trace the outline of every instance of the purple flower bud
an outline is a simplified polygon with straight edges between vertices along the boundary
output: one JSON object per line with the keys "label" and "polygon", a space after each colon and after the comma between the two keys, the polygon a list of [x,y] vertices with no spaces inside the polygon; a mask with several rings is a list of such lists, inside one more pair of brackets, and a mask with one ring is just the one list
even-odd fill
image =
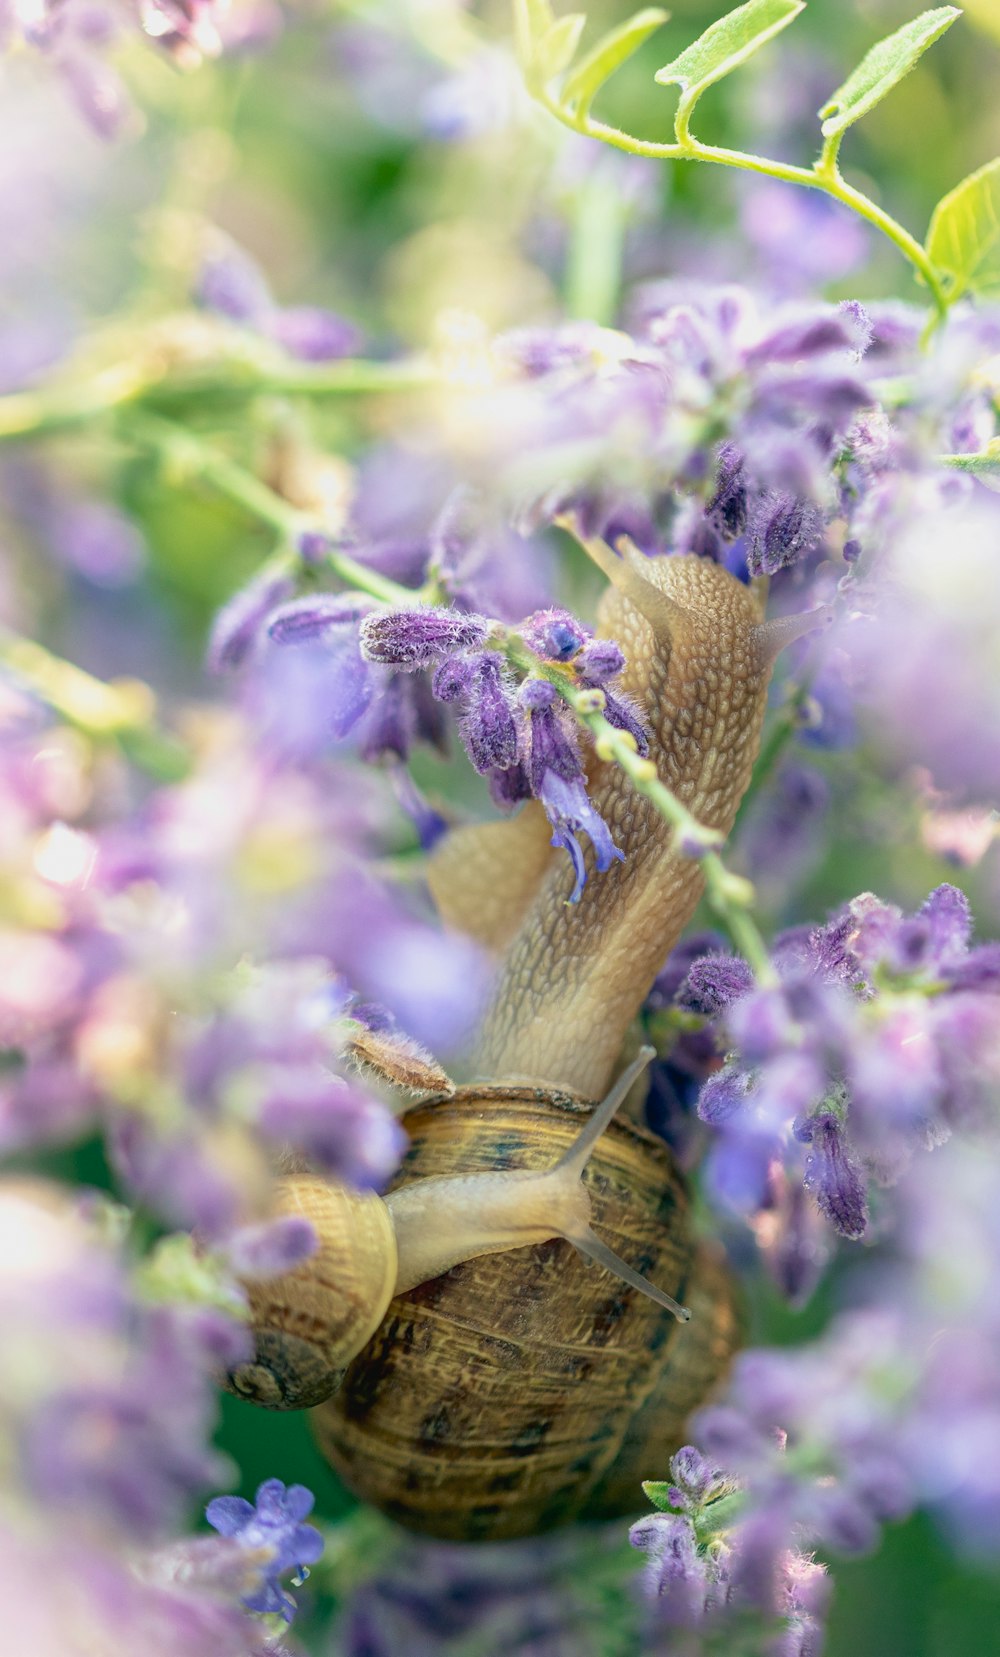
{"label": "purple flower bud", "polygon": [[693,1503],[698,1504],[705,1498],[711,1484],[720,1476],[696,1447],[690,1445],[680,1448],[670,1460],[671,1476]]}
{"label": "purple flower bud", "polygon": [[[639,710],[630,698],[612,693],[604,688],[605,699],[604,716],[611,725],[618,729],[626,731],[632,736],[639,754],[644,757],[649,753],[649,742],[646,724]],[[581,677],[581,683],[586,689],[589,682]],[[719,836],[717,844],[723,844],[723,837]],[[689,853],[685,855],[700,855]]]}
{"label": "purple flower bud", "polygon": [[519,700],[523,707],[531,711],[553,708],[558,699],[558,694],[553,685],[544,679],[528,678],[522,684],[519,691]]}
{"label": "purple flower bud", "polygon": [[267,617],[293,590],[293,581],[288,574],[263,573],[259,575],[231,598],[217,615],[212,627],[206,660],[209,672],[220,673],[237,669],[250,657],[258,643]]}
{"label": "purple flower bud", "polygon": [[298,554],[304,563],[311,566],[317,566],[323,563],[333,544],[331,536],[316,530],[306,530],[299,535],[297,543]]}
{"label": "purple flower bud", "polygon": [[699,1553],[693,1523],[686,1515],[658,1513],[644,1517],[631,1527],[629,1537],[631,1544],[648,1555],[648,1564],[643,1578],[649,1597],[666,1601],[665,1610],[668,1616],[686,1624],[697,1622],[704,1613],[708,1583],[707,1564]]}
{"label": "purple flower bud", "polygon": [[306,643],[321,637],[332,627],[353,625],[371,611],[371,601],[362,594],[344,594],[322,594],[296,599],[279,607],[272,615],[267,628],[268,636],[278,645]]}
{"label": "purple flower bud", "polygon": [[202,266],[196,282],[195,295],[197,302],[205,308],[236,321],[256,324],[270,312],[272,303],[266,281],[255,262],[237,246],[231,245],[223,251],[208,258]]}
{"label": "purple flower bud", "polygon": [[697,860],[712,852],[717,852],[725,843],[725,837],[720,831],[701,825],[693,825],[684,829],[680,835],[678,845],[683,856]]}
{"label": "purple flower bud", "polygon": [[751,1079],[748,1073],[735,1065],[728,1064],[706,1080],[701,1090],[698,1101],[698,1116],[704,1121],[714,1126],[722,1126],[744,1109],[751,1090]]}
{"label": "purple flower bud", "polygon": [[487,625],[484,618],[444,609],[427,608],[419,610],[400,610],[380,611],[366,617],[361,630],[361,649],[367,659],[410,671],[431,665],[441,657],[482,644],[486,637]]}
{"label": "purple flower bud", "polygon": [[931,893],[917,913],[928,923],[937,959],[942,962],[966,954],[972,930],[972,916],[968,899],[961,890],[949,884],[942,884]]}
{"label": "purple flower bud", "polygon": [[474,659],[465,657],[451,657],[442,662],[435,670],[432,681],[433,694],[439,701],[448,702],[460,700],[468,694],[475,677]]}
{"label": "purple flower bud", "polygon": [[397,671],[390,674],[374,695],[363,726],[358,750],[361,758],[370,764],[387,759],[403,762],[408,758],[416,736],[416,709],[412,692],[412,682],[408,672]]}
{"label": "purple flower bud", "polygon": [[264,1280],[283,1275],[315,1254],[320,1242],[311,1224],[300,1216],[286,1215],[261,1224],[242,1228],[227,1239],[225,1249],[232,1271],[242,1279]]}
{"label": "purple flower bud", "polygon": [[865,354],[871,345],[874,337],[874,326],[871,314],[859,300],[843,300],[838,307],[839,315],[846,320],[851,334],[851,348],[859,358]]}
{"label": "purple flower bud", "polygon": [[589,685],[602,686],[621,672],[625,664],[625,656],[619,645],[611,639],[592,639],[582,647],[574,665],[583,681]]}
{"label": "purple flower bud", "polygon": [[747,507],[747,486],[744,455],[733,442],[726,441],[719,448],[715,490],[706,507],[706,514],[716,522],[726,539],[733,540],[742,534],[746,525]]}
{"label": "purple flower bud", "polygon": [[322,362],[347,357],[358,351],[361,345],[361,334],[353,325],[330,311],[317,307],[302,306],[274,311],[267,316],[262,325],[262,331],[292,356],[305,362]]}
{"label": "purple flower bud", "polygon": [[746,362],[753,365],[770,361],[789,363],[835,351],[857,350],[858,326],[851,317],[825,308],[821,311],[813,310],[786,322],[759,340],[746,354]]}
{"label": "purple flower bud", "polygon": [[701,957],[693,962],[677,994],[677,1001],[680,1006],[713,1018],[753,988],[754,978],[749,964],[740,957],[724,953],[713,953]]}
{"label": "purple flower bud", "polygon": [[749,513],[747,531],[748,536],[747,565],[752,575],[770,575],[796,562],[815,548],[822,532],[822,519],[818,510],[809,502],[778,491],[769,491],[755,499]]}
{"label": "purple flower bud", "polygon": [[471,680],[467,690],[467,705],[460,723],[461,735],[475,769],[485,776],[494,770],[505,771],[515,765],[518,755],[518,734],[511,699],[504,683],[501,659],[493,652],[485,652],[475,660]]}
{"label": "purple flower bud", "polygon": [[322,1070],[279,1068],[259,1113],[260,1130],[275,1143],[289,1143],[317,1161],[321,1168],[362,1189],[382,1186],[395,1169],[406,1143],[405,1134],[388,1111],[363,1091]]}
{"label": "purple flower bud", "polygon": [[590,631],[565,610],[553,608],[536,612],[520,625],[519,632],[522,639],[535,654],[547,660],[567,661],[577,655],[590,636]]}
{"label": "purple flower bud", "polygon": [[867,1198],[866,1183],[858,1164],[848,1151],[843,1127],[837,1116],[829,1111],[821,1111],[796,1127],[796,1138],[810,1146],[805,1165],[804,1184],[815,1196],[821,1210],[841,1234],[852,1239],[861,1238],[867,1226]]}

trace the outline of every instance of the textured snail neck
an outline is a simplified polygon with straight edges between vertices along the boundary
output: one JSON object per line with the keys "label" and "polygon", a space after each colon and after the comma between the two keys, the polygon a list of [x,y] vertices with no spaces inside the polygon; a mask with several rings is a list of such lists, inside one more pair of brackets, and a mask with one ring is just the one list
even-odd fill
{"label": "textured snail neck", "polygon": [[[697,905],[704,884],[698,865],[672,848],[672,829],[617,768],[599,763],[592,775],[590,794],[626,859],[597,875],[588,852],[589,879],[577,905],[568,904],[574,876],[564,855],[553,858],[500,970],[476,1054],[476,1069],[485,1077],[520,1077],[561,1085],[593,1097],[603,1093],[618,1058],[625,1031]],[[759,609],[750,590],[714,562],[686,556],[643,560],[642,579],[672,602],[642,606],[613,588],[603,601],[599,632],[619,640],[628,659],[623,685],[644,708],[651,732],[650,753],[661,779],[703,823],[729,834],[758,750],[771,666],[771,651],[762,647]]]}

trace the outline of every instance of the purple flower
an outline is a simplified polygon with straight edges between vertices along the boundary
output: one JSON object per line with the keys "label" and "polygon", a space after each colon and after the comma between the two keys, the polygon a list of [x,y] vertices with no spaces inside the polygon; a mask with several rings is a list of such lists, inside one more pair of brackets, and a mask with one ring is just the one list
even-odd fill
{"label": "purple flower", "polygon": [[226,1240],[226,1253],[234,1275],[243,1281],[250,1279],[265,1279],[283,1275],[315,1254],[320,1242],[311,1224],[301,1216],[286,1215],[273,1220],[242,1228]]}
{"label": "purple flower", "polygon": [[303,1523],[313,1507],[315,1498],[306,1487],[299,1485],[286,1486],[279,1479],[269,1479],[258,1487],[254,1505],[240,1497],[222,1496],[210,1501],[205,1511],[209,1524],[223,1536],[235,1538],[247,1550],[265,1550],[265,1560],[260,1566],[260,1588],[242,1598],[248,1610],[265,1613],[278,1612],[286,1622],[292,1622],[296,1609],[295,1601],[284,1590],[278,1578],[285,1572],[315,1563],[323,1552],[323,1538],[314,1526]]}
{"label": "purple flower", "polygon": [[361,594],[331,594],[323,593],[282,604],[270,614],[267,629],[268,636],[277,644],[301,644],[326,637],[330,629],[357,624],[372,609],[372,601]]}
{"label": "purple flower", "polygon": [[677,994],[678,1003],[709,1018],[715,1018],[734,1002],[751,991],[754,984],[753,974],[748,964],[740,957],[722,953],[713,953],[701,956],[693,962]]}
{"label": "purple flower", "polygon": [[295,358],[308,362],[323,362],[349,357],[361,347],[361,333],[353,325],[333,312],[312,305],[273,310],[262,322],[262,331]]}
{"label": "purple flower", "polygon": [[276,1144],[290,1143],[318,1163],[323,1170],[333,1174],[360,1188],[381,1187],[396,1168],[406,1144],[406,1136],[388,1111],[359,1087],[321,1069],[284,1066],[270,1078],[262,1078],[263,1097],[258,1118],[262,1132]]}
{"label": "purple flower", "polygon": [[243,665],[252,655],[262,637],[268,616],[294,590],[291,576],[283,570],[276,573],[262,572],[232,598],[217,615],[213,625],[206,658],[209,671],[216,673],[235,670]]}
{"label": "purple flower", "polygon": [[234,244],[229,245],[207,258],[202,265],[196,284],[195,297],[205,308],[236,321],[255,324],[270,311],[272,303],[267,283],[258,266],[246,253]]}
{"label": "purple flower", "polygon": [[648,1561],[644,1576],[644,1587],[649,1596],[665,1602],[663,1607],[672,1622],[685,1626],[697,1625],[704,1617],[711,1583],[709,1559],[699,1552],[694,1524],[685,1514],[655,1513],[642,1518],[630,1527],[629,1538],[631,1544],[645,1553]]}
{"label": "purple flower", "polygon": [[432,665],[442,657],[482,644],[486,637],[487,625],[483,617],[441,609],[427,608],[413,611],[401,610],[379,611],[369,615],[361,625],[361,648],[366,659],[411,671]]}
{"label": "purple flower", "polygon": [[744,532],[747,516],[747,480],[744,454],[730,440],[721,445],[718,453],[715,489],[706,506],[706,513],[727,540],[733,540]]}
{"label": "purple flower", "polygon": [[441,686],[447,691],[446,700],[451,700],[460,682],[464,706],[460,721],[462,739],[474,767],[480,774],[487,775],[496,770],[505,771],[516,765],[518,754],[518,732],[512,695],[506,683],[501,658],[494,652],[483,652],[459,664],[453,661],[444,664],[434,679],[435,694],[441,697]]}
{"label": "purple flower", "polygon": [[521,704],[527,709],[530,723],[528,770],[531,791],[543,806],[553,828],[552,844],[569,852],[576,878],[569,902],[578,902],[587,878],[584,854],[577,835],[583,831],[591,839],[597,871],[604,873],[614,860],[623,860],[624,854],[616,847],[608,827],[587,796],[580,757],[557,704],[557,692],[546,681],[528,679],[521,688]]}
{"label": "purple flower", "polygon": [[537,612],[521,624],[518,630],[523,640],[534,653],[544,659],[566,662],[578,655],[590,637],[590,630],[585,628],[566,611],[561,609],[549,609]]}
{"label": "purple flower", "polygon": [[796,1138],[811,1147],[805,1161],[804,1186],[813,1192],[820,1208],[839,1232],[849,1238],[859,1238],[864,1234],[867,1224],[867,1199],[866,1182],[857,1163],[846,1148],[843,1125],[832,1111],[820,1111],[796,1128]]}
{"label": "purple flower", "polygon": [[749,513],[747,529],[748,543],[747,562],[751,575],[771,575],[796,562],[815,548],[822,532],[822,520],[819,512],[811,503],[786,493],[770,491],[754,500]]}

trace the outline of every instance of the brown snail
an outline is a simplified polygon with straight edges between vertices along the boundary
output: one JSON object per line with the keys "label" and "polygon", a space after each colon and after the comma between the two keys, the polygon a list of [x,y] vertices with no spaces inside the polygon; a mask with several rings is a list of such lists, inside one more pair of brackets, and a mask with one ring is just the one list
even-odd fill
{"label": "brown snail", "polygon": [[[685,1183],[665,1143],[615,1112],[650,1055],[647,1049],[612,1084],[627,1033],[656,973],[695,909],[702,887],[701,868],[675,845],[672,829],[616,768],[598,761],[591,770],[590,795],[627,857],[587,883],[578,904],[567,904],[573,877],[534,802],[512,821],[455,831],[437,854],[430,881],[443,918],[504,955],[476,1054],[476,1069],[489,1078],[416,1106],[403,1118],[411,1148],[384,1202],[305,1175],[284,1182],[281,1206],[311,1219],[321,1237],[320,1253],[284,1278],[250,1290],[258,1360],[231,1378],[234,1389],[273,1407],[317,1406],[312,1419],[320,1447],[351,1489],[412,1529],[454,1539],[513,1538],[577,1519],[609,1517],[636,1508],[640,1480],[678,1445],[686,1417],[723,1373],[740,1334],[731,1285],[711,1250],[693,1243]],[[588,548],[614,583],[602,604],[601,628],[627,651],[624,687],[645,710],[657,772],[700,822],[728,834],[756,757],[773,657],[786,641],[816,624],[817,616],[764,623],[754,593],[717,564],[693,557],[643,558],[626,546],[621,560],[600,544]]]}

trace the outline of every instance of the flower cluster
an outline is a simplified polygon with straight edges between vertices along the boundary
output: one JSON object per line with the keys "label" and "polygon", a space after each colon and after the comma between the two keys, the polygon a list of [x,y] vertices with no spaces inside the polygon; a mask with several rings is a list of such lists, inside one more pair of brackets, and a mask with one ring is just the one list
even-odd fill
{"label": "flower cluster", "polygon": [[743,1495],[739,1481],[720,1471],[690,1444],[671,1457],[669,1482],[644,1486],[658,1510],[631,1527],[630,1542],[648,1556],[643,1578],[644,1591],[656,1611],[655,1625],[696,1629],[710,1638],[715,1629],[728,1641],[749,1639],[750,1649],[776,1657],[805,1657],[821,1648],[823,1616],[829,1596],[829,1581],[823,1566],[781,1537],[781,1546],[767,1546],[750,1521],[740,1518]]}
{"label": "flower cluster", "polygon": [[[279,1649],[263,1624],[245,1617],[240,1607],[269,1610],[279,1594],[286,1615],[293,1609],[276,1582],[292,1563],[286,1526],[264,1525],[240,1545],[176,1535],[200,1491],[232,1475],[230,1465],[209,1443],[216,1412],[215,1372],[245,1357],[244,1305],[221,1271],[178,1238],[154,1252],[136,1272],[121,1243],[121,1216],[111,1205],[44,1182],[7,1179],[0,1188],[0,1233],[4,1242],[0,1297],[5,1332],[0,1364],[0,1441],[6,1473],[0,1525],[4,1540],[5,1618],[11,1638],[38,1653],[81,1653],[95,1635],[111,1657],[142,1649],[160,1657],[181,1649],[198,1657],[245,1657]],[[317,1558],[321,1539],[310,1527],[298,1527],[294,1561]]]}
{"label": "flower cluster", "polygon": [[751,1221],[779,1282],[793,1299],[805,1298],[825,1256],[816,1223],[818,1214],[842,1237],[861,1238],[869,1226],[869,1185],[894,1183],[916,1149],[938,1144],[957,1128],[974,1129],[987,1122],[1000,1068],[997,1029],[1000,951],[994,943],[970,948],[971,918],[967,901],[955,887],[940,886],[913,917],[864,894],[824,926],[780,934],[773,949],[777,983],[759,987],[742,959],[714,951],[692,960],[675,995],[679,1009],[720,1024],[728,1056],[720,1069],[704,1061],[697,1116],[715,1130],[705,1173],[715,1198]]}
{"label": "flower cluster", "polygon": [[[637,752],[644,755],[648,747],[643,719],[633,700],[614,685],[626,666],[622,650],[611,640],[598,638],[566,610],[549,606],[513,627],[471,611],[435,606],[384,609],[360,593],[320,593],[284,601],[290,579],[281,574],[246,588],[217,620],[209,659],[216,668],[233,668],[260,657],[266,643],[309,657],[316,674],[328,740],[354,735],[361,758],[402,764],[419,739],[441,749],[447,740],[441,705],[454,707],[458,732],[474,769],[487,779],[494,802],[507,809],[529,798],[539,799],[553,827],[553,844],[569,852],[575,873],[574,902],[587,880],[579,834],[590,838],[599,873],[622,855],[589,799],[577,725],[563,692],[596,692],[609,724],[627,733]],[[273,694],[267,670],[273,654],[264,661],[262,683]]]}
{"label": "flower cluster", "polygon": [[[169,1222],[196,1227],[217,1242],[263,1215],[275,1153],[292,1145],[315,1165],[361,1186],[381,1185],[398,1161],[405,1140],[393,1116],[356,1074],[359,1064],[414,1088],[448,1085],[442,1071],[415,1042],[397,1032],[386,1006],[439,1048],[452,1046],[478,992],[472,946],[444,944],[425,919],[365,873],[333,774],[324,778],[253,759],[239,730],[216,729],[199,766],[181,783],[152,791],[136,811],[114,809],[121,774],[104,768],[87,742],[61,726],[36,726],[23,705],[2,756],[8,811],[2,855],[5,877],[21,894],[0,935],[0,953],[7,964],[0,993],[0,1035],[8,1057],[0,1083],[0,1146],[8,1153],[103,1130],[113,1163],[131,1195]],[[369,825],[392,820],[388,803],[371,798]],[[288,1238],[277,1239],[278,1259],[286,1258]]]}

